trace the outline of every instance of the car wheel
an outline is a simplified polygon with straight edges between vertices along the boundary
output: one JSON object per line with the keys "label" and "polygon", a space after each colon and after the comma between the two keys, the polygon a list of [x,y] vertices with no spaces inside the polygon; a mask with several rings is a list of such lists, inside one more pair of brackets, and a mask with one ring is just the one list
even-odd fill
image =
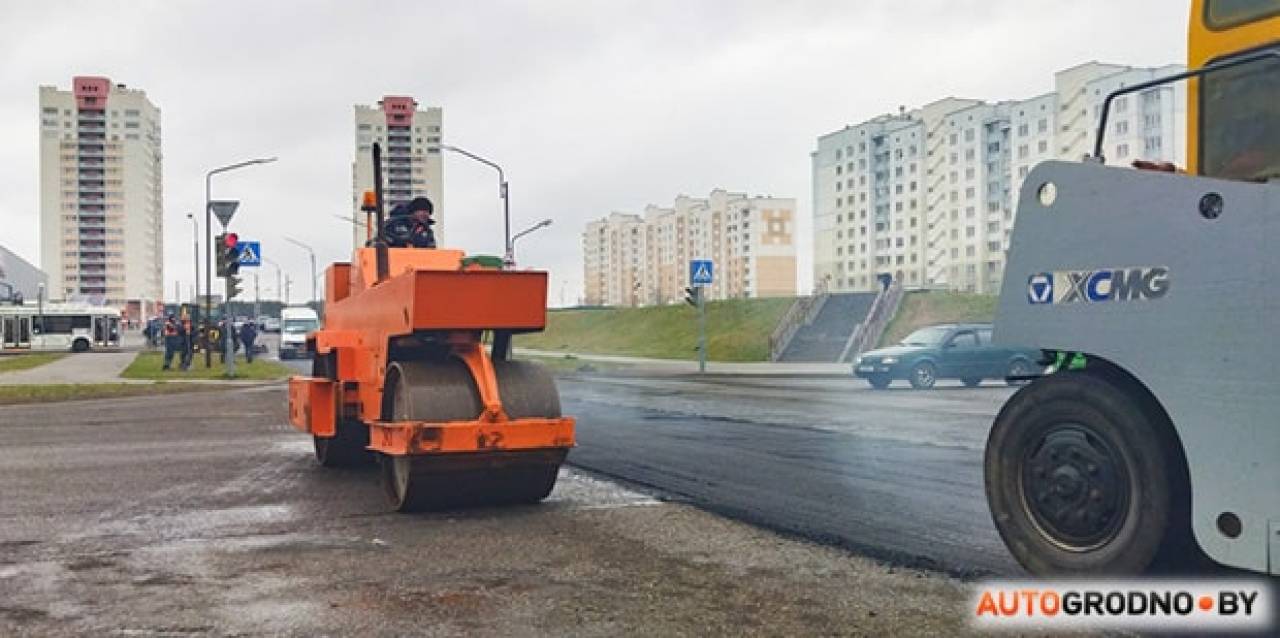
{"label": "car wheel", "polygon": [[979,386],[982,382],[982,378],[978,377],[969,377],[961,380],[965,386],[970,388]]}
{"label": "car wheel", "polygon": [[89,341],[83,338],[75,340],[72,345],[72,351],[78,353],[86,352],[90,350],[90,345]]}
{"label": "car wheel", "polygon": [[1006,375],[1006,382],[1011,386],[1017,386],[1026,384],[1027,380],[1015,380],[1014,377],[1026,377],[1034,374],[1035,369],[1031,362],[1025,359],[1020,358],[1010,362]]}
{"label": "car wheel", "polygon": [[912,368],[909,379],[912,386],[917,389],[925,389],[932,388],[936,382],[936,368],[932,363],[925,361],[917,364]]}
{"label": "car wheel", "polygon": [[1193,555],[1189,511],[1189,492],[1185,469],[1165,416],[1153,402],[1143,399],[1133,387],[1090,374],[1067,372],[1044,377],[1020,390],[1000,411],[987,442],[984,465],[985,487],[995,526],[1016,560],[1035,575],[1130,575],[1145,573],[1163,562],[1175,562]]}
{"label": "car wheel", "polygon": [[868,383],[875,389],[880,390],[886,389],[890,385],[891,379],[886,376],[875,376],[867,378]]}

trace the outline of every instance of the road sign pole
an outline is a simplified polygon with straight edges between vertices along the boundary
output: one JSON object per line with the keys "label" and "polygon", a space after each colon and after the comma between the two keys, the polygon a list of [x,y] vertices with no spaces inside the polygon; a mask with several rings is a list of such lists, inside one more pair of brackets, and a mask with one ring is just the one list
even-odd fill
{"label": "road sign pole", "polygon": [[225,286],[223,310],[223,319],[224,327],[221,333],[222,337],[225,341],[224,353],[226,364],[226,375],[232,379],[235,375],[235,363],[234,356],[235,352],[234,341],[236,337],[234,329],[234,323],[230,315],[230,282],[228,277],[224,281]]}
{"label": "road sign pole", "polygon": [[699,319],[699,373],[704,375],[706,371],[707,355],[706,318],[706,313],[705,288],[699,287],[698,301]]}

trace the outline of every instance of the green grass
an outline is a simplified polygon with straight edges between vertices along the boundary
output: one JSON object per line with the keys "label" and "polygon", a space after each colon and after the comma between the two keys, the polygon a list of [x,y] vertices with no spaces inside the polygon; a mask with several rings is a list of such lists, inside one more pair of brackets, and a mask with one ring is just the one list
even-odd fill
{"label": "green grass", "polygon": [[[553,310],[548,313],[547,331],[517,336],[514,345],[531,349],[672,359],[697,359],[697,310],[686,304],[668,306],[628,308]],[[707,304],[708,358],[717,361],[767,361],[769,354],[768,339],[779,319],[792,302],[792,298],[717,300]]]}
{"label": "green grass", "polygon": [[880,343],[881,346],[898,343],[903,338],[918,328],[934,324],[957,322],[991,322],[994,318],[998,297],[993,295],[928,291],[906,293],[898,312],[885,331]]}
{"label": "green grass", "polygon": [[4,372],[26,370],[47,364],[62,358],[67,355],[64,353],[29,353],[31,354],[11,355],[0,357],[0,372]]}
{"label": "green grass", "polygon": [[169,383],[160,382],[148,384],[106,383],[100,384],[0,385],[0,405],[9,405],[35,403],[49,403],[76,400],[82,400],[191,392],[198,392],[227,389],[223,384]]}
{"label": "green grass", "polygon": [[[177,368],[177,358],[175,357],[174,368],[167,371],[163,370],[163,352],[141,352],[135,359],[121,374],[121,378],[152,380],[227,380],[224,365],[218,362],[218,358],[214,356],[214,366],[208,369],[204,367],[202,357],[197,357],[190,370],[184,372]],[[237,356],[235,379],[242,380],[273,380],[285,378],[293,374],[293,370],[279,363],[259,358],[252,364],[247,364],[242,356]]]}

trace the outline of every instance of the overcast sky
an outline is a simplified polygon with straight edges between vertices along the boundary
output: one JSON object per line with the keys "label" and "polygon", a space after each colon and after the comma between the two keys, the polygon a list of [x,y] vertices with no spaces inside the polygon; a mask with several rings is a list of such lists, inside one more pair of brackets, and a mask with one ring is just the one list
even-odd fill
{"label": "overcast sky", "polygon": [[[35,262],[38,258],[38,90],[41,84],[67,89],[74,75],[101,75],[143,90],[163,112],[166,296],[178,280],[185,296],[192,280],[191,227],[184,215],[202,208],[204,173],[212,167],[258,156],[278,156],[280,162],[215,178],[215,196],[243,200],[232,229],[255,240],[293,276],[295,302],[309,294],[306,252],[281,240],[287,234],[315,246],[320,265],[349,256],[351,227],[333,216],[349,213],[354,138],[352,105],[404,93],[444,110],[444,140],[499,161],[508,172],[515,230],[549,216],[555,223],[517,245],[520,265],[551,270],[550,303],[574,303],[581,293],[581,230],[586,222],[615,210],[638,212],[648,203],[668,204],[680,193],[700,196],[717,187],[798,198],[800,213],[801,286],[811,285],[809,154],[820,135],[883,113],[950,95],[986,99],[1025,98],[1052,90],[1053,71],[1091,60],[1146,66],[1185,62],[1187,2],[1180,0],[839,0],[831,2],[654,1],[417,2],[190,2],[0,2],[0,244]],[[446,156],[447,244],[475,253],[501,254],[501,211],[493,172],[458,156]],[[263,298],[276,297],[274,269],[262,270]]]}

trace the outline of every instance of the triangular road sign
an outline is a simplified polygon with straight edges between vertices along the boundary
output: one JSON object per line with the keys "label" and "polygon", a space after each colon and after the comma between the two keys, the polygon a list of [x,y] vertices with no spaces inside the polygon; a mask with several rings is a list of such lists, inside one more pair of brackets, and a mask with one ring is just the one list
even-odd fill
{"label": "triangular road sign", "polygon": [[239,202],[234,200],[216,200],[209,203],[211,209],[214,215],[219,221],[224,229],[232,218],[238,207]]}

